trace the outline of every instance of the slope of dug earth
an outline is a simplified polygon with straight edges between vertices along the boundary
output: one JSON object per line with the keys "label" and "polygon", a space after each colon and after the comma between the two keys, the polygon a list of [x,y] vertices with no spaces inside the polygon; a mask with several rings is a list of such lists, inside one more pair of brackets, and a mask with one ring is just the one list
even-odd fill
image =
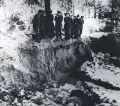
{"label": "slope of dug earth", "polygon": [[87,60],[92,58],[91,53],[88,47],[80,40],[60,41],[53,40],[55,41],[53,41],[49,39],[43,39],[40,43],[36,43],[30,38],[25,35],[24,36],[24,32],[19,33],[15,32],[11,33],[13,34],[8,34],[6,35],[1,33],[0,42],[0,69],[0,84],[5,87],[7,87],[15,85],[21,88],[30,85],[38,85],[51,80],[64,81],[62,82],[66,81],[70,73],[80,67],[80,63],[81,64]]}
{"label": "slope of dug earth", "polygon": [[39,82],[40,83],[44,81],[56,80],[57,81],[63,82],[67,80],[70,73],[71,73],[76,70],[87,60],[91,60],[92,58],[91,52],[90,51],[88,47],[80,40],[61,41],[55,41],[57,40],[52,41],[48,39],[46,41],[45,39],[39,44],[29,41],[27,41],[25,45],[21,45],[19,48],[19,55],[21,64],[30,71],[31,74],[34,75],[34,81],[32,78],[32,83],[34,83],[34,84]]}

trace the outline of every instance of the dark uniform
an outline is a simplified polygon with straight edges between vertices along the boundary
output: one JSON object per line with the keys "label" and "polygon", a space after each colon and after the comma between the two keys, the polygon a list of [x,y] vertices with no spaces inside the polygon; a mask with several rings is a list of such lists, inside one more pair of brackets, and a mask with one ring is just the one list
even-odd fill
{"label": "dark uniform", "polygon": [[44,11],[43,11],[40,16],[40,33],[42,38],[46,37],[45,36],[45,16]]}
{"label": "dark uniform", "polygon": [[52,11],[49,11],[46,16],[46,30],[45,30],[48,37],[53,38],[54,36],[54,25],[53,20],[54,18],[52,14],[51,15]]}
{"label": "dark uniform", "polygon": [[83,18],[85,17],[81,16],[80,21],[81,25],[80,32],[80,36],[81,36],[83,29],[84,19]]}
{"label": "dark uniform", "polygon": [[38,12],[34,17],[32,21],[33,25],[33,28],[36,34],[33,38],[35,39],[35,41],[39,42],[40,40],[40,16],[41,10],[38,11]]}
{"label": "dark uniform", "polygon": [[45,35],[45,23],[44,12],[41,10],[40,9],[36,15],[35,14],[33,21],[32,19],[33,24],[33,28],[36,34],[33,38],[38,42],[40,42],[40,41]]}
{"label": "dark uniform", "polygon": [[70,16],[66,16],[64,19],[65,25],[64,24],[65,34],[65,39],[70,39],[70,38],[72,35],[72,18]]}
{"label": "dark uniform", "polygon": [[[55,24],[56,37],[58,38],[58,37],[62,38],[61,35],[62,26],[63,16],[60,14],[61,15],[56,15],[55,18],[56,23]],[[60,12],[57,13],[59,14]]]}
{"label": "dark uniform", "polygon": [[76,17],[74,17],[73,24],[73,30],[74,38],[78,38],[78,37],[80,34],[80,23],[78,18]]}

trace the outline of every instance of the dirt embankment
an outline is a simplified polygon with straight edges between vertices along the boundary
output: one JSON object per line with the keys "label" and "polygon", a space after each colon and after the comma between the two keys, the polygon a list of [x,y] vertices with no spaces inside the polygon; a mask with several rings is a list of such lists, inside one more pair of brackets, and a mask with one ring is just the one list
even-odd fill
{"label": "dirt embankment", "polygon": [[[72,42],[69,41],[55,42],[50,43],[46,42],[46,48],[44,44],[42,45],[42,43],[39,45],[30,44],[30,42],[26,44],[26,46],[20,48],[20,60],[24,67],[31,71],[30,73],[31,75],[33,77],[26,82],[36,84],[43,82],[53,80],[63,82],[67,80],[69,75],[70,74],[74,71],[81,67],[79,66],[87,60],[91,60],[92,58],[92,56],[90,50],[82,41],[72,40]],[[42,46],[44,45],[44,47]],[[47,46],[48,45],[50,46]]]}

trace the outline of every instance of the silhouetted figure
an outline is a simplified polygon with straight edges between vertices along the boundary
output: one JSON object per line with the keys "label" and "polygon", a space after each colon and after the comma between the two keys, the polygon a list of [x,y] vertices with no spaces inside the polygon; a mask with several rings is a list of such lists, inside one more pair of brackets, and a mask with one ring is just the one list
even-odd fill
{"label": "silhouetted figure", "polygon": [[80,32],[80,36],[81,36],[83,29],[84,20],[84,16],[81,16],[80,21],[81,19],[81,25]]}
{"label": "silhouetted figure", "polygon": [[76,18],[75,16],[73,23],[74,23],[73,27],[74,25],[74,38],[78,38],[80,35],[81,22],[80,17],[79,19],[79,15],[78,14]]}
{"label": "silhouetted figure", "polygon": [[42,10],[39,10],[38,12],[34,17],[32,21],[33,25],[33,28],[36,34],[37,35],[33,36],[33,39],[38,42],[40,42],[41,37],[40,36],[40,26],[41,20],[40,22],[40,17]]}
{"label": "silhouetted figure", "polygon": [[72,20],[71,25],[71,33],[70,37],[73,38],[74,36],[74,26],[73,25],[74,21],[73,23],[74,19],[73,15],[72,15],[70,16]]}
{"label": "silhouetted figure", "polygon": [[53,20],[54,18],[52,14],[52,10],[48,11],[48,13],[46,15],[46,27],[45,32],[46,30],[46,35],[51,38],[55,37],[54,36],[54,25]]}
{"label": "silhouetted figure", "polygon": [[40,34],[41,38],[44,38],[45,36],[45,12],[43,10],[40,15]]}
{"label": "silhouetted figure", "polygon": [[55,17],[55,23],[56,21],[55,25],[56,37],[58,38],[62,38],[61,35],[62,25],[63,17],[60,11],[58,11],[56,16]]}
{"label": "silhouetted figure", "polygon": [[65,24],[64,27],[65,33],[65,37],[66,41],[68,38],[69,40],[72,35],[72,18],[71,18],[69,13],[65,13],[65,17],[64,20]]}
{"label": "silhouetted figure", "polygon": [[78,17],[74,16],[73,23],[72,27],[73,26],[72,30],[73,28],[73,33],[75,39],[76,37],[76,28],[77,22],[77,18]]}

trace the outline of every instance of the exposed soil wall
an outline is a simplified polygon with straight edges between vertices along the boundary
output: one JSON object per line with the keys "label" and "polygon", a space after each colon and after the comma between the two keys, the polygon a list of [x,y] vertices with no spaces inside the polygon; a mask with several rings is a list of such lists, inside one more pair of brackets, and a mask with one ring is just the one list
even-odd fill
{"label": "exposed soil wall", "polygon": [[[50,45],[49,47],[45,48],[41,49],[43,48],[39,45],[37,46],[34,45],[28,46],[27,45],[23,47],[20,48],[20,60],[24,67],[29,70],[31,75],[32,75],[32,79],[26,82],[31,82],[35,84],[40,83],[46,81],[54,80],[55,81],[60,82],[58,81],[63,82],[67,80],[69,75],[74,71],[81,67],[79,66],[87,60],[93,59],[90,51],[88,47],[81,41],[73,41],[72,43],[68,43],[68,41],[66,42],[60,42],[60,44],[56,45],[56,43]],[[26,44],[30,45],[29,43]]]}

